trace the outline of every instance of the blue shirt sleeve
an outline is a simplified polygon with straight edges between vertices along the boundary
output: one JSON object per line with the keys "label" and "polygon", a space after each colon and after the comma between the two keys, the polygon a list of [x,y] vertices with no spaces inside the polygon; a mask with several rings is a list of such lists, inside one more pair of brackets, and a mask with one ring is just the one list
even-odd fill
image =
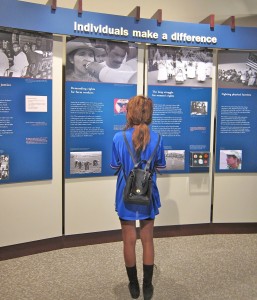
{"label": "blue shirt sleeve", "polygon": [[155,163],[155,167],[158,168],[166,168],[166,161],[165,157],[163,141],[162,137],[161,136],[160,142],[160,146],[158,147],[157,158],[156,162]]}
{"label": "blue shirt sleeve", "polygon": [[112,145],[112,152],[111,165],[110,163],[111,168],[116,169],[120,168],[121,164],[119,157],[118,152],[116,148],[115,139],[115,137],[114,137]]}

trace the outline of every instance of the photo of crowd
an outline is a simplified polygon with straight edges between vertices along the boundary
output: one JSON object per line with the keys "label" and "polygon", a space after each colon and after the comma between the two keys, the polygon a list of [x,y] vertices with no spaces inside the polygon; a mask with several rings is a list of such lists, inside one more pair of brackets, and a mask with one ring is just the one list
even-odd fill
{"label": "photo of crowd", "polygon": [[244,88],[257,88],[257,83],[256,79],[257,75],[257,53],[249,52],[243,52],[223,51],[219,53],[218,60],[219,61],[218,68],[218,83],[219,87]]}
{"label": "photo of crowd", "polygon": [[43,79],[52,79],[52,52],[53,42],[51,37],[42,36],[21,32],[12,32],[0,31],[0,76],[5,77],[19,77]]}
{"label": "photo of crowd", "polygon": [[150,46],[148,53],[148,85],[168,85],[172,86],[176,85],[210,87],[212,83],[213,59],[213,55],[212,50],[195,48],[170,47],[160,46]]}
{"label": "photo of crowd", "polygon": [[105,41],[101,40],[75,37],[77,38],[70,38],[66,44],[66,81],[98,82],[123,83],[128,83],[137,84],[138,49],[135,44],[132,44],[123,42]]}

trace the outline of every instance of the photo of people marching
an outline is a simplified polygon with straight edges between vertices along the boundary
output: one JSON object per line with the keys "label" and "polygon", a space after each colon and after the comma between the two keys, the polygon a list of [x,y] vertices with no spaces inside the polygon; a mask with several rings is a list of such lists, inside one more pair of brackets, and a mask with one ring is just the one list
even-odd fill
{"label": "photo of people marching", "polygon": [[157,46],[150,46],[148,53],[148,85],[167,85],[172,86],[177,85],[192,86],[211,87],[212,82],[213,60],[213,54],[212,50],[206,49],[177,47]]}

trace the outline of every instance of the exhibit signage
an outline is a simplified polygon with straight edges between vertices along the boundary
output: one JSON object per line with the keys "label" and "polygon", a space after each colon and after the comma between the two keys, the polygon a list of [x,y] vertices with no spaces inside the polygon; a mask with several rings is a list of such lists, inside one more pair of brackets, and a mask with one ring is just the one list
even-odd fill
{"label": "exhibit signage", "polygon": [[0,184],[17,182],[52,179],[52,36],[43,36],[36,33],[26,33],[16,30],[15,32],[5,31],[0,32],[0,143]]}
{"label": "exhibit signage", "polygon": [[[167,167],[164,172],[172,173],[208,172],[209,163],[210,141],[211,92],[213,61],[212,51],[198,48],[151,46],[148,52],[148,95],[154,100],[154,110],[152,128],[163,136]],[[193,162],[191,153],[195,153]]]}
{"label": "exhibit signage", "polygon": [[257,74],[257,53],[237,51],[222,51],[219,53],[218,76],[218,94],[217,117],[217,131],[216,154],[216,172],[257,172],[257,162],[255,158],[255,150],[257,147],[257,84],[256,80]]}
{"label": "exhibit signage", "polygon": [[[68,9],[59,7],[55,10],[51,10],[51,6],[14,0],[1,0],[0,21],[0,26],[12,28],[16,28],[67,35],[82,36],[92,38],[119,40],[130,42],[134,42],[180,46],[190,46],[215,48],[224,49],[240,49],[253,50],[257,49],[257,42],[256,38],[257,32],[257,27],[237,27],[233,31],[229,25],[215,25],[215,28],[211,28],[209,24],[200,24],[166,21],[158,23],[156,19],[143,19],[137,20],[133,17],[121,16],[104,14],[84,11],[80,14],[74,9]],[[29,14],[29,19],[23,17]]]}
{"label": "exhibit signage", "polygon": [[[66,71],[66,91],[65,95],[66,99],[65,168],[65,174],[66,178],[74,177],[101,176],[113,175],[113,171],[110,167],[111,150],[112,140],[115,133],[123,129],[126,123],[126,105],[129,99],[136,94],[137,88],[137,64],[138,50],[136,45],[118,42],[108,41],[101,41],[93,39],[81,38],[75,38],[67,41],[66,46],[67,60]],[[90,63],[93,63],[102,70],[97,73],[93,69],[91,74],[89,68]]]}

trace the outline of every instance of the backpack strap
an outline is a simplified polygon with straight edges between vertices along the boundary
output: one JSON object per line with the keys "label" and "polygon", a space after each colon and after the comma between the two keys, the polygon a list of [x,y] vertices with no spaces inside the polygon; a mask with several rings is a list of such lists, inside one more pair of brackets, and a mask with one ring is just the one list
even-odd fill
{"label": "backpack strap", "polygon": [[150,164],[153,158],[157,151],[160,141],[160,135],[158,132],[158,140],[153,152],[152,153],[150,157],[147,162],[146,167],[147,170],[151,169],[150,168]]}
{"label": "backpack strap", "polygon": [[[160,134],[158,134],[158,140],[153,152],[152,153],[150,157],[146,163],[146,168],[144,169],[148,170],[150,169],[150,165],[153,158],[157,151],[158,145],[159,147],[160,139]],[[136,161],[133,154],[128,142],[125,131],[123,131],[123,136],[128,150],[135,166],[135,167],[139,167],[138,166],[140,162],[138,164]]]}
{"label": "backpack strap", "polygon": [[131,149],[127,139],[125,131],[123,131],[123,135],[127,148],[132,159],[135,166],[137,164],[136,160]]}

